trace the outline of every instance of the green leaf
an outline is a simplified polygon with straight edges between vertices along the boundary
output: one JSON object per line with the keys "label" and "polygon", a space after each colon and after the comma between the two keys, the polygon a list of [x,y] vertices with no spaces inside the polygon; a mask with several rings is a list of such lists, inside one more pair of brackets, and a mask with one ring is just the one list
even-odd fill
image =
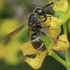
{"label": "green leaf", "polygon": [[41,35],[40,38],[45,44],[47,47],[51,44],[51,43],[50,39],[43,35]]}
{"label": "green leaf", "polygon": [[62,11],[58,10],[60,11],[56,11],[54,14],[54,16],[60,19],[62,19],[66,17],[66,13]]}

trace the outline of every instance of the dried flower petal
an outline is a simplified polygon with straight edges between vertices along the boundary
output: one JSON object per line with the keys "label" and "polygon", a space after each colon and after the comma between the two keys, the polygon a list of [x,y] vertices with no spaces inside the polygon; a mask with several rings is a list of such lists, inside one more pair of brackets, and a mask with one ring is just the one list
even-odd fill
{"label": "dried flower petal", "polygon": [[60,36],[59,37],[59,38],[56,44],[58,46],[52,48],[55,50],[67,50],[69,47],[69,43],[67,37],[67,36],[68,35],[64,34]]}

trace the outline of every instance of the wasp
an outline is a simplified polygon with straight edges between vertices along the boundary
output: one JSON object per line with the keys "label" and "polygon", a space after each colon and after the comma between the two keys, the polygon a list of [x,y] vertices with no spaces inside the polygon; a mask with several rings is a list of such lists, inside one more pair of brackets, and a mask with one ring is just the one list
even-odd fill
{"label": "wasp", "polygon": [[[35,8],[31,14],[30,15],[28,19],[28,23],[26,24],[24,24],[15,30],[10,33],[5,37],[4,42],[7,42],[9,39],[10,38],[19,32],[24,28],[27,26],[28,26],[28,34],[27,32],[28,38],[30,36],[30,38],[31,43],[35,49],[37,49],[41,50],[39,49],[44,50],[46,49],[45,45],[41,39],[39,37],[40,33],[44,34],[44,32],[40,32],[42,31],[39,29],[45,28],[45,25],[42,23],[44,22],[48,19],[46,18],[50,16],[47,16],[44,10],[44,8],[45,8],[53,4],[53,2],[52,2],[50,3],[45,6],[41,8]],[[30,35],[30,31],[34,31],[33,32],[31,36]],[[45,19],[40,18],[43,17]]]}

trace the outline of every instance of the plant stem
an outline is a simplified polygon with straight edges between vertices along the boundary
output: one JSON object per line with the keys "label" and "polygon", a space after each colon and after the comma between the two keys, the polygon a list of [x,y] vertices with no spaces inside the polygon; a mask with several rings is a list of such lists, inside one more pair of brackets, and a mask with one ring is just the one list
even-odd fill
{"label": "plant stem", "polygon": [[68,35],[67,34],[67,26],[65,22],[63,25],[64,34]]}
{"label": "plant stem", "polygon": [[63,65],[66,67],[66,62],[61,58],[53,51],[52,56],[54,58],[58,61]]}
{"label": "plant stem", "polygon": [[[66,62],[67,70],[70,70],[69,63],[69,59],[68,50],[66,50],[65,53],[65,58]],[[63,25],[64,34],[68,35],[67,34],[67,28],[66,23],[64,24]]]}

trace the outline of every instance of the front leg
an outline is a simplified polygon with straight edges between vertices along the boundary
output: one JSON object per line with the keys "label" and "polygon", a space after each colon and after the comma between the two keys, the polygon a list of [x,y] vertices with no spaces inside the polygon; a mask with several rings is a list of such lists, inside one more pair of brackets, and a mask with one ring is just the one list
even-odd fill
{"label": "front leg", "polygon": [[50,18],[50,21],[46,23],[52,22],[51,21],[51,16],[46,16]]}

